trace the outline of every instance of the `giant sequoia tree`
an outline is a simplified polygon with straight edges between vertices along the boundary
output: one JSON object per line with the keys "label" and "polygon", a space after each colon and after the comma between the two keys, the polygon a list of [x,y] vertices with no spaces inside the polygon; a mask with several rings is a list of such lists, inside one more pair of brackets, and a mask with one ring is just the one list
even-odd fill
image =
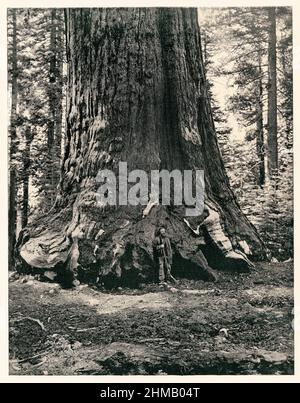
{"label": "giant sequoia tree", "polygon": [[[251,264],[245,254],[255,259],[264,257],[264,248],[254,228],[242,213],[230,188],[218,147],[205,79],[196,9],[145,8],[141,9],[70,9],[65,12],[68,68],[67,111],[67,140],[59,189],[55,204],[49,213],[23,232],[19,241],[19,253],[22,263],[34,269],[53,270],[65,278],[76,271],[80,277],[111,284],[132,284],[152,278],[155,274],[152,243],[157,226],[164,225],[171,239],[174,254],[173,269],[176,275],[199,275],[209,279],[215,279],[214,268],[233,268],[247,270]],[[100,169],[107,168],[118,173],[118,161],[127,161],[129,170],[142,169],[148,172],[153,169],[204,169],[206,190],[205,213],[199,217],[185,217],[183,207],[155,205],[143,214],[145,206],[102,206],[96,203],[97,174]]]}

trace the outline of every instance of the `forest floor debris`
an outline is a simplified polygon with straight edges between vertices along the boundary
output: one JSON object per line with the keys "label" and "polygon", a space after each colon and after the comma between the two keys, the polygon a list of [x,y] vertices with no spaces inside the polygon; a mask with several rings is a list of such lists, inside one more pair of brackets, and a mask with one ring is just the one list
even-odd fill
{"label": "forest floor debris", "polygon": [[293,262],[282,263],[260,263],[251,274],[239,274],[221,273],[217,284],[181,279],[175,288],[176,292],[160,288],[155,284],[145,285],[139,289],[118,289],[108,292],[83,285],[71,290],[62,289],[55,283],[41,282],[30,276],[10,276],[9,304],[10,308],[10,374],[14,375],[161,374],[293,374]]}

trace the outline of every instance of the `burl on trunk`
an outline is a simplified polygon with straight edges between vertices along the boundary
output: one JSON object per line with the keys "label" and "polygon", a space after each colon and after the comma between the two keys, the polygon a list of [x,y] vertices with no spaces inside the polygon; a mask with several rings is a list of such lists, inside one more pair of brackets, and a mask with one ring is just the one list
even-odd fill
{"label": "burl on trunk", "polygon": [[[242,213],[230,188],[218,146],[208,95],[201,51],[200,35],[196,9],[164,8],[130,9],[69,9],[65,11],[68,67],[67,114],[67,140],[60,183],[55,204],[48,214],[29,226],[19,241],[19,254],[23,264],[35,269],[53,270],[62,278],[72,277],[75,271],[82,280],[100,281],[108,285],[124,284],[134,286],[140,282],[151,281],[157,274],[152,245],[156,228],[163,224],[171,241],[173,253],[173,273],[178,276],[217,278],[213,269],[232,268],[243,271],[249,270],[251,264],[246,255],[256,259],[265,257],[264,248],[255,229]],[[119,161],[127,161],[128,170],[142,169],[148,172],[154,169],[205,170],[205,213],[199,217],[184,217],[184,209],[177,206],[155,205],[144,214],[145,206],[102,206],[97,204],[95,194],[98,186],[96,176],[99,170],[107,168],[117,173]]]}

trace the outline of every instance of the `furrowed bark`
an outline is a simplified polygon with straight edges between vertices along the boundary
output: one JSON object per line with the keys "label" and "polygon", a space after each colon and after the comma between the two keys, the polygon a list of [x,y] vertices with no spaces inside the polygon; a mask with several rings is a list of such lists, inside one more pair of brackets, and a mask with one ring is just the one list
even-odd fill
{"label": "furrowed bark", "polygon": [[[66,9],[67,54],[68,58],[67,120],[67,139],[59,190],[54,209],[28,230],[24,241],[20,242],[20,258],[32,268],[55,270],[59,276],[76,273],[80,279],[104,283],[108,286],[119,284],[134,285],[157,278],[157,270],[152,244],[157,227],[164,224],[170,237],[174,254],[173,271],[178,276],[202,277],[211,281],[216,278],[213,268],[248,270],[252,266],[246,254],[258,259],[265,256],[264,248],[254,228],[242,213],[230,188],[219,150],[207,92],[196,9],[145,8],[141,9]],[[148,206],[101,206],[96,200],[97,185],[96,176],[100,169],[110,169],[118,175],[119,161],[127,161],[129,171],[141,168],[149,174],[152,169],[187,170],[204,169],[206,190],[205,213],[199,217],[185,217],[184,206],[161,206],[154,202]]]}

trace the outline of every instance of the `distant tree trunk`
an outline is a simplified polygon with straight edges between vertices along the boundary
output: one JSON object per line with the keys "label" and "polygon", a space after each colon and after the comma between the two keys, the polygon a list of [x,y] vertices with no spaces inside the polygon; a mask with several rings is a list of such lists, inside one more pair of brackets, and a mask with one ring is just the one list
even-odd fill
{"label": "distant tree trunk", "polygon": [[56,189],[59,179],[59,165],[60,161],[61,135],[62,105],[62,86],[60,91],[58,91],[58,87],[61,83],[60,75],[62,72],[62,62],[59,58],[57,53],[62,51],[57,48],[59,32],[58,27],[57,12],[56,8],[51,10],[50,42],[49,49],[51,54],[49,68],[49,112],[50,116],[48,126],[48,149],[49,159],[48,168],[49,172],[48,177],[49,183],[47,184],[48,192],[48,198],[50,205],[53,205],[56,195]]}
{"label": "distant tree trunk", "polygon": [[[264,248],[255,229],[242,213],[230,188],[219,150],[207,92],[207,87],[201,51],[199,29],[196,9],[145,8],[141,9],[66,9],[68,72],[67,108],[67,141],[63,163],[60,188],[54,208],[48,216],[43,217],[29,228],[28,240],[24,241],[20,250],[21,259],[33,268],[51,269],[64,276],[77,273],[84,279],[104,282],[107,286],[119,284],[134,285],[154,278],[157,270],[152,244],[157,227],[164,224],[171,239],[174,256],[172,271],[178,275],[202,276],[206,279],[215,279],[213,268],[232,268],[248,271],[251,264],[242,250],[254,258],[265,257]],[[167,206],[155,205],[147,215],[143,214],[145,206],[102,206],[96,203],[97,177],[98,170],[106,168],[118,173],[118,161],[127,161],[129,171],[138,168],[149,172],[154,169],[204,169],[206,184],[205,213],[199,217],[185,217],[183,206]]]}
{"label": "distant tree trunk", "polygon": [[258,70],[257,91],[256,104],[257,118],[256,122],[257,138],[256,142],[257,148],[257,153],[259,161],[259,165],[258,172],[259,170],[258,181],[258,185],[262,187],[265,183],[265,161],[264,138],[263,114],[263,104],[262,100],[263,94],[262,76],[261,55],[260,50],[258,53]]}
{"label": "distant tree trunk", "polygon": [[207,74],[207,68],[209,63],[207,51],[208,41],[206,32],[202,32],[201,37],[202,41],[203,57],[203,63],[205,74]]}
{"label": "distant tree trunk", "polygon": [[276,7],[271,7],[268,9],[269,23],[268,55],[268,70],[269,74],[268,93],[268,171],[271,178],[277,172],[278,166],[278,155],[277,132],[277,82],[276,59]]}
{"label": "distant tree trunk", "polygon": [[[63,140],[62,135],[63,127],[62,129],[63,113],[63,100],[65,95],[63,91],[64,87],[63,61],[65,54],[64,31],[64,17],[63,12],[56,10],[56,52],[55,50],[56,58],[56,110],[55,133],[55,144],[56,150],[55,154],[56,158],[55,163],[55,185],[57,189],[58,182],[59,184],[62,156],[62,148]],[[56,192],[55,195],[56,198]]]}
{"label": "distant tree trunk", "polygon": [[32,136],[32,132],[30,126],[27,126],[25,130],[25,148],[23,152],[23,171],[22,175],[23,183],[22,181],[23,188],[22,197],[21,220],[21,225],[22,229],[26,227],[28,223],[29,203],[29,185],[31,156],[30,155],[30,148],[33,137]]}
{"label": "distant tree trunk", "polygon": [[292,120],[293,113],[292,108],[293,104],[292,97],[293,99],[292,82],[292,71],[291,64],[287,60],[287,55],[286,53],[290,51],[287,50],[285,44],[283,47],[281,44],[280,51],[280,59],[283,76],[282,83],[284,92],[286,93],[285,97],[289,99],[289,102],[286,101],[286,107],[284,112],[285,128],[286,137],[285,144],[286,148],[289,149],[293,146],[293,118]]}
{"label": "distant tree trunk", "polygon": [[51,13],[51,20],[50,43],[49,49],[51,54],[49,69],[49,107],[50,117],[48,125],[48,142],[49,164],[49,174],[48,195],[51,206],[54,201],[54,191],[55,187],[54,180],[54,168],[53,164],[55,157],[55,149],[54,144],[56,111],[55,98],[56,64],[55,47],[55,40],[56,42],[55,33],[56,29],[55,24],[55,18],[56,10],[52,8]]}
{"label": "distant tree trunk", "polygon": [[60,168],[62,157],[62,128],[63,110],[63,106],[62,102],[64,97],[63,90],[64,83],[63,82],[63,53],[64,45],[62,37],[64,33],[57,30],[57,55],[58,53],[57,62],[57,86],[58,86],[57,90],[56,99],[57,99],[56,106],[57,111],[56,111],[55,134],[56,158],[56,166],[55,171],[56,175],[55,182],[56,186],[58,185],[60,174]]}
{"label": "distant tree trunk", "polygon": [[9,246],[9,251],[8,255],[9,259],[9,270],[13,269],[15,265],[15,251],[17,218],[16,206],[17,194],[17,181],[14,160],[16,149],[16,131],[17,109],[18,94],[17,83],[18,70],[17,61],[17,23],[16,10],[12,8],[12,23],[13,27],[12,40],[12,61],[11,84],[11,111],[10,134],[10,155],[9,178],[9,205],[8,224]]}

